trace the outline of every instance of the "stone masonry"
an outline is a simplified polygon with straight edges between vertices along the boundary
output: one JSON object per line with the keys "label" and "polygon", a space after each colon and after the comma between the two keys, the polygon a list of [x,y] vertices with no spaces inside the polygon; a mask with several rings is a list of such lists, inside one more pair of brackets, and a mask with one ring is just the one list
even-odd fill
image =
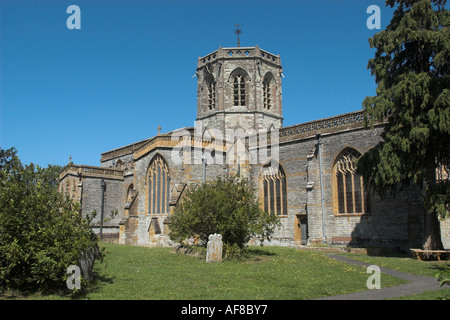
{"label": "stone masonry", "polygon": [[[403,251],[422,246],[424,226],[423,213],[417,188],[412,187],[399,193],[395,198],[380,199],[373,194],[369,195],[370,203],[368,213],[337,213],[337,187],[333,169],[337,159],[344,150],[353,150],[361,154],[373,147],[381,140],[382,122],[370,131],[364,128],[362,110],[283,128],[281,77],[283,71],[279,57],[256,47],[242,48],[221,48],[197,60],[198,97],[196,126],[183,128],[102,153],[100,167],[69,164],[60,175],[60,191],[80,202],[83,215],[97,212],[91,225],[98,234],[102,228],[102,238],[124,244],[148,246],[175,246],[169,236],[171,215],[187,189],[203,181],[203,161],[207,162],[205,181],[211,181],[218,176],[237,174],[250,179],[263,203],[264,197],[262,178],[263,168],[272,160],[278,164],[285,176],[287,212],[279,216],[281,223],[269,245],[295,246],[322,243],[360,247],[380,247]],[[450,247],[450,222],[441,221],[442,239],[446,248]],[[150,212],[150,207],[161,203],[165,204],[158,213]],[[156,159],[165,166],[150,171]]]}

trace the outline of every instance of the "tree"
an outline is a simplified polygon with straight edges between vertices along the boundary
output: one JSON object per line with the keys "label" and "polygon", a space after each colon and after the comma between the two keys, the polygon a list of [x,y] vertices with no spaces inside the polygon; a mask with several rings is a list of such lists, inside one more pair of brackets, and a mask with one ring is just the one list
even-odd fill
{"label": "tree", "polygon": [[218,177],[214,182],[200,184],[195,188],[188,189],[182,201],[176,208],[171,220],[171,238],[176,239],[180,242],[191,237],[198,237],[205,246],[210,234],[218,233],[222,235],[223,243],[231,246],[236,245],[242,248],[252,237],[259,237],[261,241],[270,240],[278,221],[277,216],[265,212],[261,208],[254,189],[250,187],[249,183],[246,179],[239,180],[235,177],[224,178]]}
{"label": "tree", "polygon": [[[385,5],[396,8],[390,23],[386,28],[369,39],[370,46],[376,49],[375,57],[369,60],[368,66],[377,83],[376,96],[367,97],[363,102],[367,127],[373,127],[375,122],[386,122],[382,136],[383,140],[358,160],[358,170],[363,176],[366,182],[382,196],[388,192],[392,194],[398,186],[404,187],[413,182],[422,189],[425,209],[425,236],[424,249],[442,249],[438,216],[444,217],[449,208],[450,198],[448,174],[450,167],[450,79],[449,75],[450,61],[450,14],[445,8],[446,0],[387,0]],[[437,171],[445,174],[437,178]]]}
{"label": "tree", "polygon": [[67,268],[71,265],[78,265],[82,253],[88,249],[97,246],[97,239],[89,227],[89,223],[79,215],[79,206],[58,192],[55,181],[58,173],[58,167],[54,166],[43,168],[33,164],[23,165],[20,160],[15,149],[4,150],[0,148],[0,287],[10,287],[22,289],[50,289],[66,287]]}

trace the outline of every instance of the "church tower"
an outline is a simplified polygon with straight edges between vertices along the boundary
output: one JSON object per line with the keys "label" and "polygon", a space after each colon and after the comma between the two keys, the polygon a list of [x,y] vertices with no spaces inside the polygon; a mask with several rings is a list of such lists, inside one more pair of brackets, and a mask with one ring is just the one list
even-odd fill
{"label": "church tower", "polygon": [[282,69],[279,56],[256,47],[241,47],[221,48],[211,53],[198,59],[197,76],[198,81],[197,104],[197,124],[201,123],[202,129],[215,128],[223,131],[227,129],[260,130],[268,130],[272,127],[277,128],[282,128],[282,92],[281,79]]}

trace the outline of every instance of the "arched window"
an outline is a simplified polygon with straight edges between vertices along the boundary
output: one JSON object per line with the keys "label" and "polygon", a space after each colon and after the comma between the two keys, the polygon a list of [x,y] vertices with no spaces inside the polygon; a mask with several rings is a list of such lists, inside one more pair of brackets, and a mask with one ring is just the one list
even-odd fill
{"label": "arched window", "polygon": [[335,201],[335,212],[339,214],[366,213],[370,211],[370,200],[369,193],[364,188],[363,178],[358,174],[356,172],[355,160],[360,156],[360,153],[353,149],[347,148],[336,159],[333,170],[334,177]]}
{"label": "arched window", "polygon": [[165,161],[162,156],[156,155],[151,162],[149,166],[147,177],[148,208],[148,214],[169,213],[169,199],[170,177],[168,167]]}
{"label": "arched window", "polygon": [[216,84],[212,75],[208,75],[205,81],[206,85],[207,95],[207,105],[209,110],[211,110],[215,109],[216,101]]}
{"label": "arched window", "polygon": [[264,78],[263,85],[263,106],[265,110],[269,110],[272,108],[274,100],[274,92],[275,86],[274,82],[273,77],[269,72]]}
{"label": "arched window", "polygon": [[270,163],[263,167],[261,175],[261,184],[263,200],[263,207],[264,211],[275,214],[281,216],[287,215],[287,195],[286,176],[283,170],[279,164],[278,168],[271,166]]}
{"label": "arched window", "polygon": [[120,158],[116,163],[114,167],[117,169],[122,169],[123,163],[123,162]]}
{"label": "arched window", "polygon": [[233,86],[233,105],[236,106],[245,106],[246,104],[246,90],[245,86],[246,78],[244,74],[240,73],[234,77]]}

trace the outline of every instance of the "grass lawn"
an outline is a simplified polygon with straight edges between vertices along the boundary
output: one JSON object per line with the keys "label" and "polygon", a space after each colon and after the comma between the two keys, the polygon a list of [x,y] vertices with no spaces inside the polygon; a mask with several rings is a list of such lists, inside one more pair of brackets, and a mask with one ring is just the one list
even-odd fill
{"label": "grass lawn", "polygon": [[[79,299],[100,300],[203,300],[291,300],[314,299],[319,297],[337,295],[368,290],[365,283],[370,275],[366,273],[366,269],[339,262],[327,257],[325,253],[306,250],[278,247],[254,247],[252,257],[247,261],[225,261],[221,263],[206,263],[204,259],[173,253],[171,248],[154,248],[127,246],[115,244],[102,243],[101,247],[106,247],[108,253],[103,263],[96,263],[95,268],[96,280],[75,297]],[[436,263],[418,261],[405,257],[374,257],[351,253],[346,256],[381,266],[421,275],[433,276],[437,272]],[[3,295],[2,299],[70,299],[70,292],[67,288],[67,295],[52,295],[34,294],[25,296],[17,295]],[[402,280],[383,274],[381,274],[381,288],[406,283]],[[442,291],[438,294],[434,293],[411,297],[413,299],[434,299],[444,296]]]}
{"label": "grass lawn", "polygon": [[[367,290],[366,283],[368,276],[366,269],[345,264],[326,257],[324,253],[298,250],[292,248],[270,247],[254,247],[254,253],[249,261],[225,261],[221,263],[209,263],[194,257],[173,253],[170,248],[151,248],[127,246],[105,243],[108,253],[103,264],[97,263],[95,269],[97,280],[78,298],[83,299],[107,299],[118,300],[122,299],[193,300],[207,299],[212,300],[220,299],[231,300],[289,300],[312,299],[324,296],[335,295]],[[382,279],[382,287],[403,284],[403,281],[383,274]],[[39,299],[57,299],[62,297],[54,296],[33,296]]]}
{"label": "grass lawn", "polygon": [[439,272],[441,266],[448,261],[444,262],[430,261],[421,261],[416,259],[412,259],[409,255],[405,254],[401,254],[389,256],[369,256],[364,254],[352,253],[343,253],[342,255],[352,259],[376,265],[387,268],[421,276],[427,276],[434,277],[437,272]]}

